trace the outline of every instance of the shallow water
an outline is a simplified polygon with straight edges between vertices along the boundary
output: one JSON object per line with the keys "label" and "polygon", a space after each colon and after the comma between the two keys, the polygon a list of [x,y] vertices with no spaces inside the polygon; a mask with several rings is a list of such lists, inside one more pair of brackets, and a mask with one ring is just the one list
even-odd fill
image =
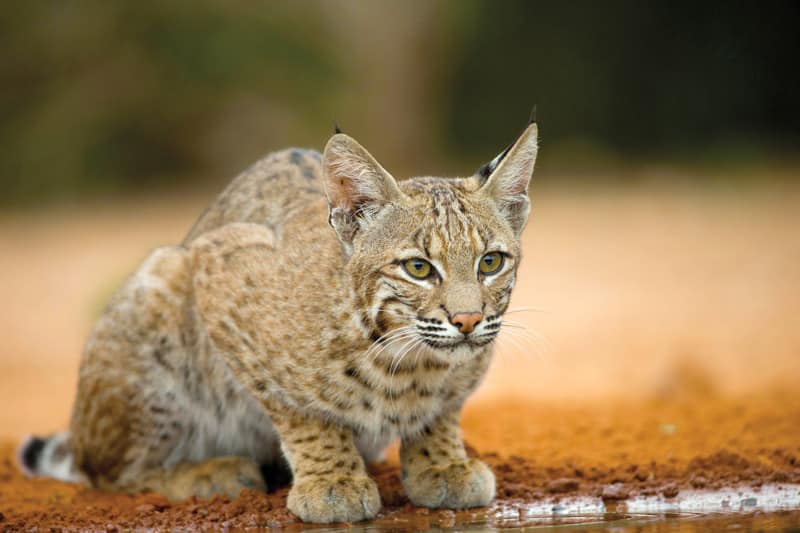
{"label": "shallow water", "polygon": [[[431,511],[423,509],[390,512],[367,524],[354,524],[350,530],[364,531],[411,530],[481,530],[514,529],[602,531],[746,531],[800,531],[800,485],[782,485],[774,484],[756,488],[745,487],[716,490],[685,490],[675,498],[653,497],[637,497],[625,501],[605,502],[599,498],[586,497],[570,498],[532,503],[508,501],[499,502],[486,509],[459,511]],[[324,528],[323,531],[336,531],[340,528]]]}

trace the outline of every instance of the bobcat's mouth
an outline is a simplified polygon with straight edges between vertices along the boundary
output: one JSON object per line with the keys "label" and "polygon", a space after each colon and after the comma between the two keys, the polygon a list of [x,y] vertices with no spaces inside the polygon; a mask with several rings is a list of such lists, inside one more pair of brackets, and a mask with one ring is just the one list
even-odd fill
{"label": "bobcat's mouth", "polygon": [[483,335],[479,338],[463,338],[459,340],[451,341],[453,340],[445,340],[431,339],[427,337],[423,337],[423,342],[427,345],[434,348],[454,348],[462,346],[481,347],[486,345],[494,341],[497,335],[491,335],[489,336]]}
{"label": "bobcat's mouth", "polygon": [[426,345],[438,349],[452,349],[463,346],[478,348],[489,344],[495,340],[500,330],[501,320],[499,316],[494,316],[488,318],[470,333],[466,334],[462,333],[457,329],[442,322],[432,325],[430,321],[418,320],[417,327],[417,333]]}

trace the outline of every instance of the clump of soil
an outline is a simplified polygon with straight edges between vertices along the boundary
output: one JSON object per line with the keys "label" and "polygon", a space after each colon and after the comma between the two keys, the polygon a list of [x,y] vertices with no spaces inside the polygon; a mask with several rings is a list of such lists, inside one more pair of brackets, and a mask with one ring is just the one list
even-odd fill
{"label": "clump of soil", "polygon": [[[790,394],[776,391],[735,399],[712,396],[678,402],[657,402],[635,405],[601,405],[566,408],[506,400],[500,406],[483,404],[468,409],[463,421],[465,437],[475,446],[469,452],[487,462],[496,474],[498,503],[530,502],[581,495],[597,496],[612,501],[636,495],[660,495],[669,498],[688,488],[717,488],[740,484],[755,486],[770,482],[800,483],[800,401]],[[83,529],[113,531],[135,528],[205,529],[269,527],[300,528],[302,524],[285,509],[288,488],[280,487],[267,494],[246,491],[235,501],[224,497],[173,503],[154,493],[135,496],[106,493],[80,486],[41,479],[25,479],[13,463],[13,443],[0,444],[0,531]],[[436,527],[450,527],[479,515],[480,511],[434,511],[413,508],[403,493],[395,452],[386,463],[369,467],[378,483],[384,506],[380,520],[399,525],[410,522]]]}

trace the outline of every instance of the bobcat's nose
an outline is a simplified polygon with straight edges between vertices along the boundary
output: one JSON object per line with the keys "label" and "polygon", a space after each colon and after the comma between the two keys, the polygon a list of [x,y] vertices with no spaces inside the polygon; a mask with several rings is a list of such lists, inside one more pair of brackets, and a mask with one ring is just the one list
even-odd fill
{"label": "bobcat's nose", "polygon": [[450,319],[451,324],[457,327],[461,333],[467,334],[472,332],[477,324],[481,321],[483,317],[481,313],[477,312],[473,312],[469,313],[457,313],[451,316]]}

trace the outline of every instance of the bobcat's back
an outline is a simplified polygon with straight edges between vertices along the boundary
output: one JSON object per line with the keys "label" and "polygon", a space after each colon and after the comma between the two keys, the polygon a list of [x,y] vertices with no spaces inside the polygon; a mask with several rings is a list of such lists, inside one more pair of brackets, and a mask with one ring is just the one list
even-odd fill
{"label": "bobcat's back", "polygon": [[325,195],[322,179],[322,155],[315,150],[292,148],[267,155],[236,177],[205,211],[186,236],[183,245],[188,244],[204,233],[231,223],[247,222],[265,225],[273,231],[279,241],[286,221],[310,204],[318,202],[323,209]]}

